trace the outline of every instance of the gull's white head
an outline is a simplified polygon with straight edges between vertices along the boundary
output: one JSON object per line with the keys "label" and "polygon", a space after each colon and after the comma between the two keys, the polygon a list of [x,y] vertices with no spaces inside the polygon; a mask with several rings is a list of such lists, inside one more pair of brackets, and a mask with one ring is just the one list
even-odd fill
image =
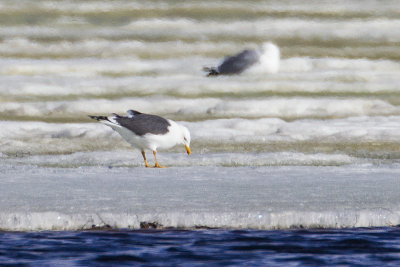
{"label": "gull's white head", "polygon": [[260,49],[261,53],[260,60],[259,60],[262,67],[265,71],[272,73],[277,73],[279,69],[280,57],[280,51],[278,47],[274,44],[270,42],[267,42],[262,45]]}
{"label": "gull's white head", "polygon": [[179,125],[181,130],[182,136],[181,142],[185,147],[186,150],[189,156],[191,153],[190,145],[191,139],[190,133],[189,131],[185,126],[181,125]]}

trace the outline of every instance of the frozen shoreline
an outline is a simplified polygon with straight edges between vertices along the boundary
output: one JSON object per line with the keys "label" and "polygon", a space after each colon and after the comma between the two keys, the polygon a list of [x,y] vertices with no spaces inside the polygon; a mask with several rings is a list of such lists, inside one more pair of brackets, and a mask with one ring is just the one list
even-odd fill
{"label": "frozen shoreline", "polygon": [[192,229],[198,227],[269,229],[284,229],[296,227],[315,228],[339,228],[400,225],[400,219],[400,169],[390,166],[353,166],[329,167],[290,166],[282,167],[173,167],[168,169],[122,168],[87,167],[75,168],[41,168],[26,166],[1,167],[0,172],[0,229],[18,231],[45,230],[69,230],[90,229],[93,225],[97,227],[109,226],[113,228],[140,228],[140,222],[155,222],[164,227]]}

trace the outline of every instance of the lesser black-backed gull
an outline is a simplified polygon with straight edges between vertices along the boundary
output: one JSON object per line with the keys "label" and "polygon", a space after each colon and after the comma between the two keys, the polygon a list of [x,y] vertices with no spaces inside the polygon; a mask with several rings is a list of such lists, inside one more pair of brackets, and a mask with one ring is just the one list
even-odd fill
{"label": "lesser black-backed gull", "polygon": [[262,72],[276,73],[279,69],[280,53],[279,48],[274,44],[270,42],[267,42],[257,49],[246,49],[235,55],[226,57],[223,60],[217,67],[210,67],[212,68],[205,67],[204,70],[208,72],[207,76],[227,75],[239,74],[245,71],[252,69]]}
{"label": "lesser black-backed gull", "polygon": [[89,115],[89,117],[105,124],[109,126],[117,132],[130,144],[141,151],[146,167],[152,167],[148,164],[145,153],[145,150],[152,150],[155,158],[155,168],[164,168],[158,163],[156,154],[157,148],[167,149],[179,144],[183,144],[185,147],[188,154],[191,155],[190,144],[190,132],[186,127],[171,120],[154,115],[146,114],[133,110],[127,110],[128,116],[121,116],[117,114],[113,114],[112,116],[95,116]]}

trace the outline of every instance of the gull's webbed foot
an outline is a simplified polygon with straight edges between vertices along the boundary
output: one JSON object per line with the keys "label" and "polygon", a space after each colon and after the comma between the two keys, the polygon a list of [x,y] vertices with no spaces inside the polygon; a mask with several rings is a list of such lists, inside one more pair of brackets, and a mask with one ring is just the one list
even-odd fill
{"label": "gull's webbed foot", "polygon": [[168,168],[168,167],[160,165],[157,161],[154,167],[157,168]]}
{"label": "gull's webbed foot", "polygon": [[159,164],[157,160],[156,152],[157,151],[153,150],[153,154],[155,158],[155,166],[153,167],[158,168],[168,168],[165,166],[163,166]]}

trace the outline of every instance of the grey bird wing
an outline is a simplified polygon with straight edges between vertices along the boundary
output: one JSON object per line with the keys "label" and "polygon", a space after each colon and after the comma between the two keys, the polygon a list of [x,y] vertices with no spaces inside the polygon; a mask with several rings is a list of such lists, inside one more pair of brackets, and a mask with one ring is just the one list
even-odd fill
{"label": "grey bird wing", "polygon": [[242,72],[259,61],[259,54],[254,50],[245,50],[240,53],[236,55],[229,57],[225,58],[221,65],[220,64],[217,71],[221,74],[238,74]]}
{"label": "grey bird wing", "polygon": [[134,116],[124,117],[126,116],[121,116],[115,117],[115,121],[120,125],[128,129],[137,135],[142,136],[149,133],[152,134],[164,134],[168,132],[168,128],[170,124],[167,120],[159,116],[147,114],[144,114],[139,112],[135,112]]}

